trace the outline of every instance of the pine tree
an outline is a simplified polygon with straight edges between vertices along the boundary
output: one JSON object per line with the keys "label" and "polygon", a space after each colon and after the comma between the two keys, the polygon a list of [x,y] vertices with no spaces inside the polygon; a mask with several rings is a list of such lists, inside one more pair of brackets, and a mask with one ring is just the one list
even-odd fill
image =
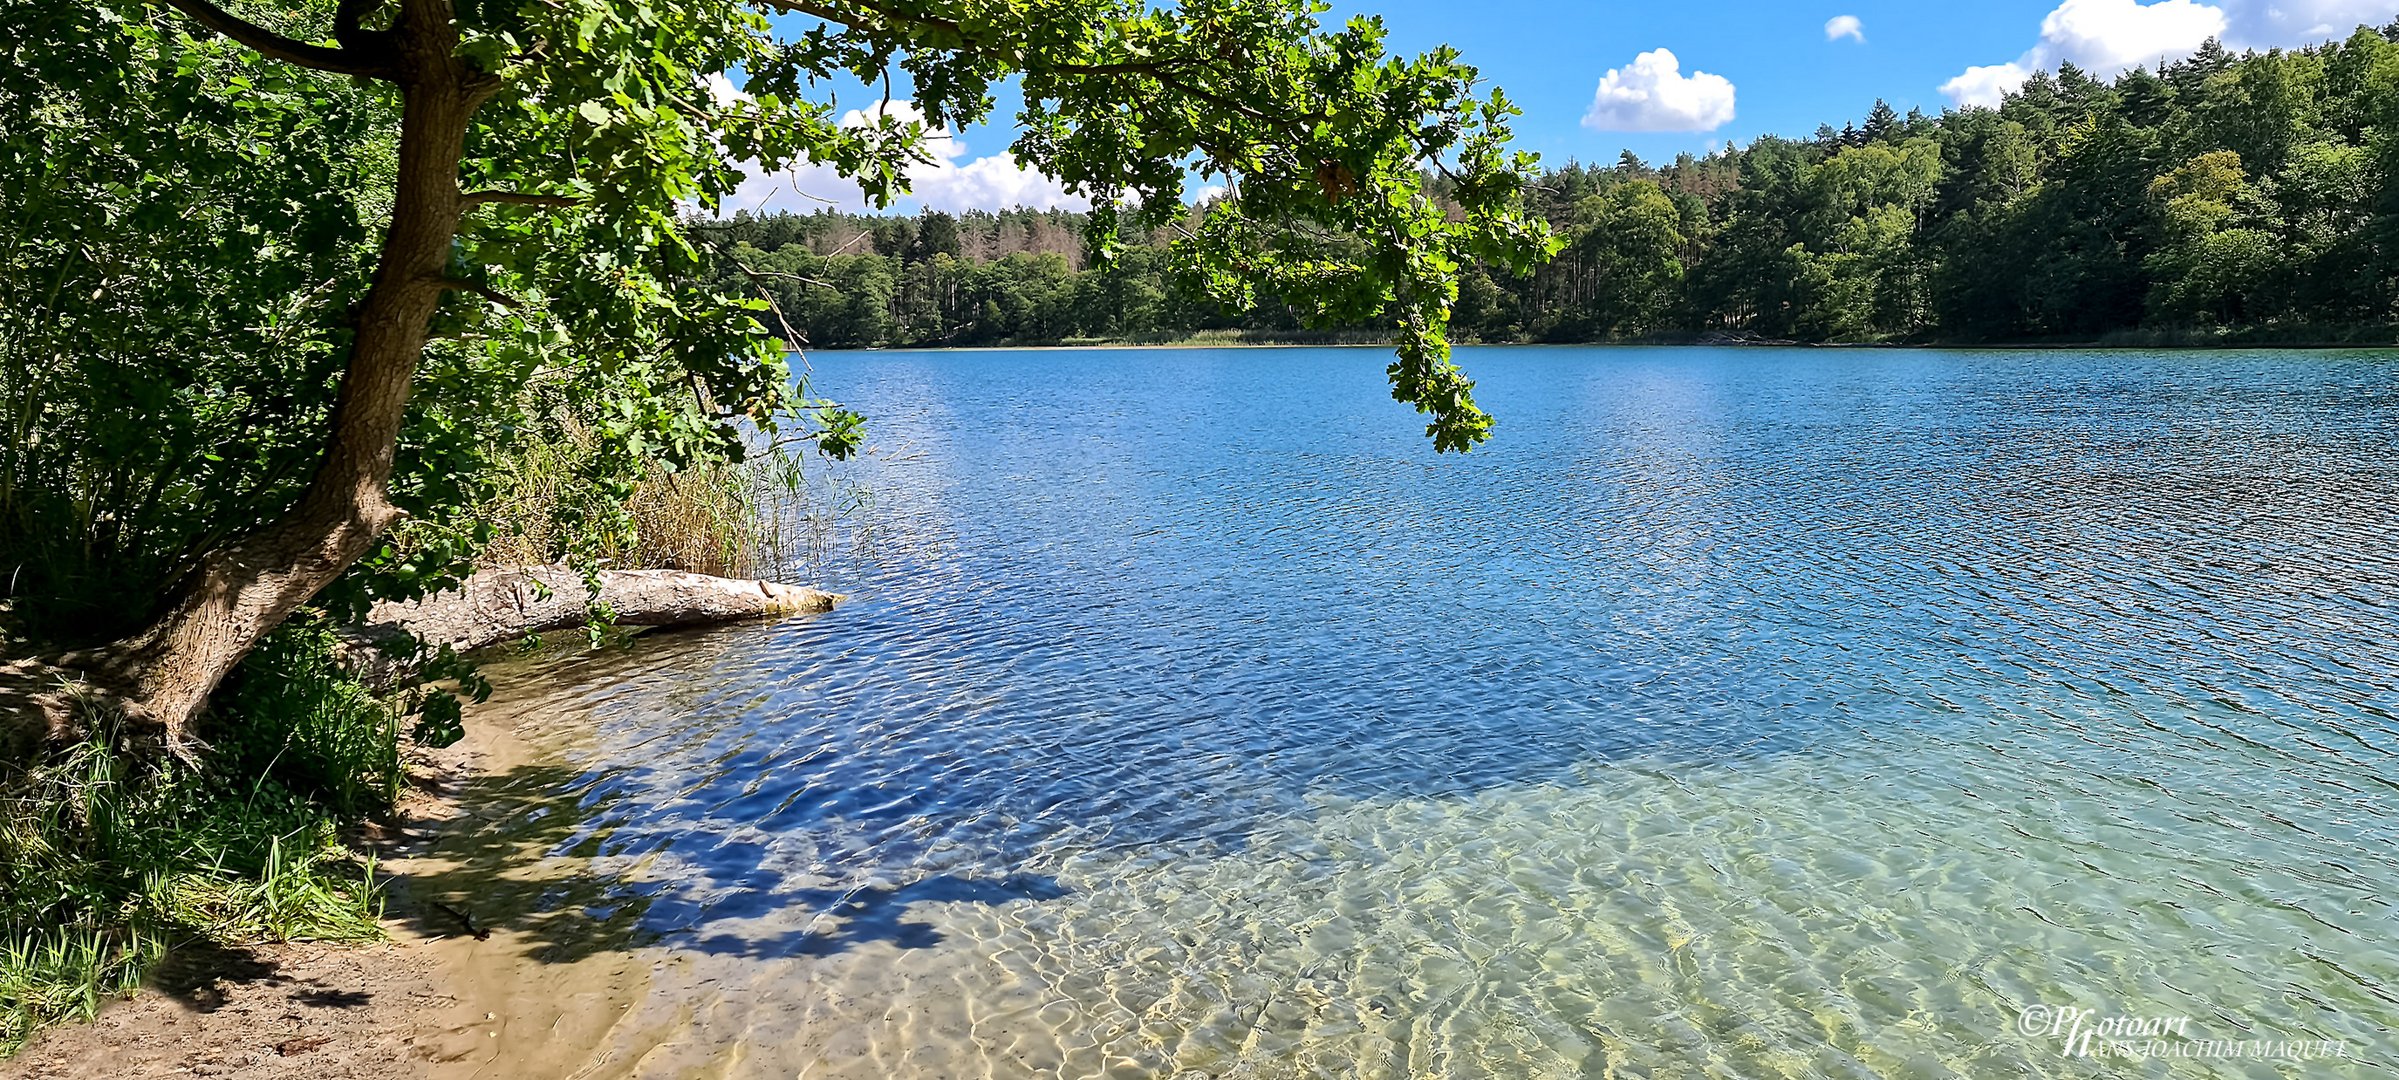
{"label": "pine tree", "polygon": [[2157,127],[2167,118],[2173,108],[2174,90],[2170,83],[2137,66],[2133,71],[2120,78],[2116,85],[2122,111],[2127,120],[2138,127]]}
{"label": "pine tree", "polygon": [[1863,131],[1864,139],[1869,142],[1887,143],[1896,141],[1901,134],[1900,120],[1898,114],[1887,101],[1878,98],[1866,121]]}
{"label": "pine tree", "polygon": [[923,215],[915,236],[915,242],[909,254],[910,261],[924,261],[937,254],[945,254],[956,258],[960,252],[960,237],[957,221],[952,215],[938,211],[932,211]]}
{"label": "pine tree", "polygon": [[2178,94],[2193,99],[2209,78],[2232,68],[2237,61],[2218,39],[2210,38],[2188,58],[2163,68],[2166,77]]}

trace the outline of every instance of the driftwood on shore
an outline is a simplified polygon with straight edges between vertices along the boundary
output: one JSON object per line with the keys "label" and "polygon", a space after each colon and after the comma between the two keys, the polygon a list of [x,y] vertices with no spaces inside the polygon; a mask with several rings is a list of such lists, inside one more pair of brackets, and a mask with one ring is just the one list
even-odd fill
{"label": "driftwood on shore", "polygon": [[[416,635],[432,650],[446,645],[459,654],[515,641],[531,635],[579,628],[588,622],[593,598],[581,573],[559,565],[479,571],[459,589],[408,603],[380,603],[371,610],[366,624],[350,633],[347,661],[368,684],[389,690],[413,683],[419,676],[411,660],[378,646]],[[632,627],[690,626],[829,610],[841,597],[809,587],[666,570],[600,571],[596,601],[607,609],[616,625]],[[79,657],[0,657],[0,764],[28,760],[42,742],[70,737],[75,727],[72,687],[89,675]]]}
{"label": "driftwood on shore", "polygon": [[[430,648],[449,647],[461,653],[518,640],[531,635],[585,626],[593,598],[581,573],[560,565],[480,571],[459,589],[409,603],[378,603],[369,613],[365,630],[370,638],[389,638],[402,631],[415,634]],[[807,587],[665,570],[600,571],[597,601],[620,627],[666,627],[707,624],[829,610],[840,597]]]}

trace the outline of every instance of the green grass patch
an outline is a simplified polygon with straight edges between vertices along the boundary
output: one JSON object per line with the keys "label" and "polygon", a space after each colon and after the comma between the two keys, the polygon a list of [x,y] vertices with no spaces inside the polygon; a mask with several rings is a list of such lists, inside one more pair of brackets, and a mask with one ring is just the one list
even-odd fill
{"label": "green grass patch", "polygon": [[398,712],[342,673],[323,629],[301,624],[276,632],[220,694],[212,747],[196,765],[127,750],[115,717],[92,714],[84,740],[0,779],[0,1058],[13,1053],[44,1025],[93,1016],[106,1001],[128,992],[171,949],[203,945],[234,947],[268,942],[377,939],[382,901],[371,862],[340,842],[344,828],[389,809],[402,781]]}

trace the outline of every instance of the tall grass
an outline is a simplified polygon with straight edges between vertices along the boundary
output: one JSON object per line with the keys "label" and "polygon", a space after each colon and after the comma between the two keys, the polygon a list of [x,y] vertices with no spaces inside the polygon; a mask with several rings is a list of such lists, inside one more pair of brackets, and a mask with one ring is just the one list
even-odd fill
{"label": "tall grass", "polygon": [[226,775],[270,778],[289,794],[322,802],[334,815],[353,821],[388,810],[404,780],[400,712],[343,671],[334,635],[304,615],[265,640],[218,693],[219,708],[236,722],[222,725],[214,744]]}
{"label": "tall grass", "polygon": [[196,765],[127,748],[120,718],[90,705],[82,740],[0,778],[0,1058],[12,1053],[43,1025],[94,1015],[103,1003],[137,986],[146,971],[173,949],[197,945],[238,946],[274,941],[371,939],[379,936],[382,898],[371,865],[340,843],[344,828],[389,808],[399,783],[398,716],[339,672],[324,630],[303,624],[279,630],[243,668],[211,724],[217,745]]}
{"label": "tall grass", "polygon": [[558,437],[526,448],[507,462],[497,497],[482,517],[494,525],[494,535],[477,562],[483,566],[518,566],[574,560],[621,569],[674,569],[737,578],[775,577],[818,560],[840,506],[820,506],[821,494],[811,492],[797,455],[763,451],[740,463],[710,463],[675,472],[653,467],[626,493],[593,485],[584,478],[605,473],[586,465],[597,444],[571,420],[561,420]]}
{"label": "tall grass", "polygon": [[595,451],[592,441],[570,423],[557,440],[533,445],[510,460],[500,480],[500,495],[484,517],[495,525],[495,535],[478,561],[483,566],[533,565],[573,558],[621,568],[667,568],[732,577],[753,577],[772,570],[777,554],[758,505],[759,470],[753,465],[711,464],[674,474],[654,467],[634,487],[630,496],[588,483],[584,460]]}

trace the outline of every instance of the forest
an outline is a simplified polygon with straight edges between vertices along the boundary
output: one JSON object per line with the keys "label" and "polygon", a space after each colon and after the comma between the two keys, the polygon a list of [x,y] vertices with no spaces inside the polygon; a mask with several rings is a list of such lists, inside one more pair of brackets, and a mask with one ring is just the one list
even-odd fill
{"label": "forest", "polygon": [[[1524,275],[1475,264],[1463,272],[1452,329],[1459,341],[1548,342],[1735,339],[1888,343],[2387,342],[2392,340],[2399,234],[2399,23],[2315,48],[2236,55],[2213,43],[2188,58],[2106,80],[2069,65],[2035,75],[1999,108],[1901,114],[1880,101],[1862,121],[1652,166],[1627,153],[1612,166],[1569,164],[1543,172],[1527,196],[1565,245],[1557,257]],[[838,213],[741,215],[697,229],[711,239],[720,286],[768,291],[803,340],[820,347],[1172,340],[1220,330],[1283,338],[1308,329],[1366,331],[1365,323],[1316,322],[1271,301],[1238,313],[1206,300],[1170,251],[1171,228],[1100,261],[1081,245],[1082,214],[1024,211],[889,217]]]}

